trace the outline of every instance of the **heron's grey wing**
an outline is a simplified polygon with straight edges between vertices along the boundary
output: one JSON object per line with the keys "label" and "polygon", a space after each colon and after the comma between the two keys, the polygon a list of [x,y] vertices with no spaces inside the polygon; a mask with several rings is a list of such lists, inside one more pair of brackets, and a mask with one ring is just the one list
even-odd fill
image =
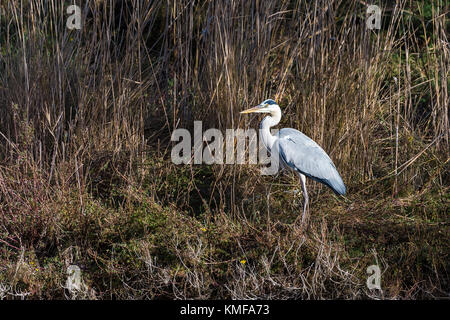
{"label": "heron's grey wing", "polygon": [[317,181],[325,184],[331,188],[335,193],[343,195],[346,193],[346,188],[341,177],[337,171],[331,159],[321,147],[314,141],[299,131],[291,128],[280,129],[278,136],[278,145],[280,158],[290,167],[300,173]]}

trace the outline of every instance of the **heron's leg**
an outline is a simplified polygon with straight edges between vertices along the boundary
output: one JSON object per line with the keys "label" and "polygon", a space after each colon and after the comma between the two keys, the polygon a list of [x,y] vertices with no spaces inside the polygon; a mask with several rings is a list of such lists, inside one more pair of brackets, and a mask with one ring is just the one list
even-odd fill
{"label": "heron's leg", "polygon": [[307,210],[309,203],[309,199],[306,187],[306,179],[305,175],[301,174],[299,174],[302,186],[302,188],[304,199],[304,205],[302,219],[302,225],[305,223],[307,215]]}

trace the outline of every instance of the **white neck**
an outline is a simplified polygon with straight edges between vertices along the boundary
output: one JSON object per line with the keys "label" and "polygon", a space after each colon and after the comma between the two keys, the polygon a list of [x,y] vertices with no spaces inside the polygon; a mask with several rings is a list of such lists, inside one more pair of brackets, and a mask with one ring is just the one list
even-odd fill
{"label": "white neck", "polygon": [[270,151],[273,145],[276,140],[276,137],[271,134],[270,129],[272,127],[276,125],[280,122],[281,116],[281,111],[278,107],[278,110],[275,110],[271,112],[269,116],[267,116],[261,121],[260,126],[260,137],[263,141],[263,142],[266,147]]}

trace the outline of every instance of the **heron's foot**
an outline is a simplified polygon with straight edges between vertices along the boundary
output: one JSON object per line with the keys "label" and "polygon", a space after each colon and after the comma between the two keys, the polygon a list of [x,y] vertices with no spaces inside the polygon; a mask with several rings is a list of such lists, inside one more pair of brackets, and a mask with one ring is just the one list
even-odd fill
{"label": "heron's foot", "polygon": [[306,232],[309,226],[309,206],[308,204],[304,205],[304,206],[302,214],[299,214],[294,222],[295,225],[299,225],[302,232]]}
{"label": "heron's foot", "polygon": [[298,215],[296,219],[293,224],[300,227],[300,230],[305,231],[306,231],[309,225],[309,219],[305,218],[302,215]]}
{"label": "heron's foot", "polygon": [[302,222],[301,216],[299,215],[295,221],[293,225],[293,229],[295,233],[296,234],[301,237],[304,237],[308,228],[308,226],[307,224]]}

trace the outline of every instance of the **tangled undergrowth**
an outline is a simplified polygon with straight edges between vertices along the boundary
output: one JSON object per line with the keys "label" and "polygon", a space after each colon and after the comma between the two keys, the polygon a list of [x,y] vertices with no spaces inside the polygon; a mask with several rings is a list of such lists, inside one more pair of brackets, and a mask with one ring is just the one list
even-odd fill
{"label": "tangled undergrowth", "polygon": [[[117,176],[103,177],[103,182],[108,185],[108,197],[104,197],[91,187],[82,192],[69,186],[57,188],[47,185],[39,172],[28,172],[25,182],[19,168],[0,171],[0,188],[2,192],[1,225],[7,227],[8,232],[2,231],[2,270],[0,278],[2,297],[52,298],[135,299],[193,298],[198,299],[224,298],[241,299],[319,299],[342,298],[348,299],[375,298],[438,298],[448,295],[448,269],[449,227],[447,219],[448,193],[415,194],[407,198],[362,200],[351,193],[346,200],[339,199],[327,192],[319,192],[313,196],[310,226],[305,232],[296,218],[302,207],[300,201],[292,201],[290,177],[272,178],[271,191],[256,192],[239,188],[242,210],[233,217],[226,207],[208,205],[208,200],[188,190],[199,190],[207,177],[204,167],[168,168],[165,159],[152,157],[152,161],[145,162],[141,167],[143,174],[139,185],[123,179],[113,168],[96,171],[97,175],[116,172]],[[65,288],[69,265],[78,265],[82,272],[83,289],[74,293]],[[382,291],[367,289],[367,266],[378,265],[382,272]],[[202,204],[199,208],[177,207],[176,199],[187,194]],[[170,198],[162,199],[168,190],[172,190]],[[250,203],[248,198],[259,197]]]}

